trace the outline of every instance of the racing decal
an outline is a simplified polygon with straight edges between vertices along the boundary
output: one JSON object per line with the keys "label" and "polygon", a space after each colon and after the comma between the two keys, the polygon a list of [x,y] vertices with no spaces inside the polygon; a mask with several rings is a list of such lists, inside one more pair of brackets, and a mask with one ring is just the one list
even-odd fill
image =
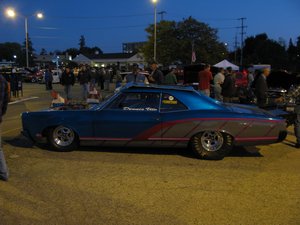
{"label": "racing decal", "polygon": [[[155,139],[156,140],[162,140],[173,139],[179,141],[185,141],[188,139],[188,135],[192,133],[194,131],[199,127],[201,123],[194,126],[187,134],[182,134],[182,138],[174,137],[158,137],[154,138],[153,136],[163,129],[167,128],[167,129],[164,133],[164,134],[171,128],[175,125],[184,123],[193,122],[200,121],[198,122],[213,121],[223,121],[223,122],[220,126],[220,127],[224,127],[227,122],[230,121],[248,121],[251,125],[253,122],[274,123],[279,122],[275,120],[256,119],[246,118],[190,118],[188,119],[187,119],[172,121],[163,122],[162,124],[158,124],[147,130],[136,137],[135,136],[134,140],[147,140],[145,139],[151,140]],[[266,134],[261,136],[253,137],[238,137],[241,133],[245,132],[249,126],[249,124],[247,124],[247,126],[242,128],[238,135],[235,135],[235,140],[240,141],[245,141],[266,140],[270,140],[277,139],[277,137],[268,137],[266,136],[270,133],[269,129]]]}
{"label": "racing decal", "polygon": [[162,102],[164,104],[169,105],[167,104],[171,105],[175,105],[179,103],[178,102],[174,97],[170,95],[170,97],[169,95],[167,99],[163,99]]}
{"label": "racing decal", "polygon": [[178,104],[178,101],[174,100],[170,101],[172,100],[162,100],[162,103],[165,104],[170,104],[174,105]]}
{"label": "racing decal", "polygon": [[158,111],[156,110],[158,109],[149,107],[143,108],[137,108],[127,107],[123,107],[123,110],[128,111]]}

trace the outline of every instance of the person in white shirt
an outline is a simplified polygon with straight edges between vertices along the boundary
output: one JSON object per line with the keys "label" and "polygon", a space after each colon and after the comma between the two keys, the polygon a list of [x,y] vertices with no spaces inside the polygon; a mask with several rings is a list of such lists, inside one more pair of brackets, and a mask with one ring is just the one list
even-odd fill
{"label": "person in white shirt", "polygon": [[215,75],[214,80],[214,95],[216,100],[221,101],[223,100],[222,94],[221,93],[222,89],[221,84],[223,84],[225,78],[224,73],[224,68],[219,68],[219,72]]}

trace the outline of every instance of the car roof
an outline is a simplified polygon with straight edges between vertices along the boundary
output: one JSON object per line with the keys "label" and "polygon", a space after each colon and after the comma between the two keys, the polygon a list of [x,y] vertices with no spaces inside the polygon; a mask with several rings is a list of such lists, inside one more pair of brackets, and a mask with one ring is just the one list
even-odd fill
{"label": "car roof", "polygon": [[149,84],[139,83],[129,82],[131,83],[127,83],[124,87],[123,86],[124,90],[128,89],[132,90],[130,89],[154,89],[167,90],[171,90],[184,91],[193,92],[195,91],[193,87],[189,86],[166,85]]}

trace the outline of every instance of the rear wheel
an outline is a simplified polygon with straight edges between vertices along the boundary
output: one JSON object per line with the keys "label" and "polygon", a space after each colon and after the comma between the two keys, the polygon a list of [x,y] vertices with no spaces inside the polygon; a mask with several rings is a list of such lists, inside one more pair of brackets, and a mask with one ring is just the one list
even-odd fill
{"label": "rear wheel", "polygon": [[63,126],[59,126],[49,130],[48,136],[48,140],[51,145],[57,150],[62,151],[71,151],[77,148],[78,146],[78,137],[76,133],[70,128]]}
{"label": "rear wheel", "polygon": [[216,131],[204,131],[192,137],[191,141],[191,145],[192,149],[196,154],[198,158],[205,159],[218,160],[222,159],[228,154],[232,147],[232,143],[233,139],[230,135]]}

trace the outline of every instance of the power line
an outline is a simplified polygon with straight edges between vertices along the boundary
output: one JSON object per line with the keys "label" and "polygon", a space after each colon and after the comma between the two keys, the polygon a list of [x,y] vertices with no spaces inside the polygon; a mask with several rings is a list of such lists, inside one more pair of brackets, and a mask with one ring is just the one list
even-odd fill
{"label": "power line", "polygon": [[56,19],[79,19],[86,20],[90,19],[94,20],[103,19],[122,18],[139,17],[149,16],[153,16],[153,13],[144,13],[142,14],[136,14],[120,15],[102,16],[50,16],[47,18]]}

